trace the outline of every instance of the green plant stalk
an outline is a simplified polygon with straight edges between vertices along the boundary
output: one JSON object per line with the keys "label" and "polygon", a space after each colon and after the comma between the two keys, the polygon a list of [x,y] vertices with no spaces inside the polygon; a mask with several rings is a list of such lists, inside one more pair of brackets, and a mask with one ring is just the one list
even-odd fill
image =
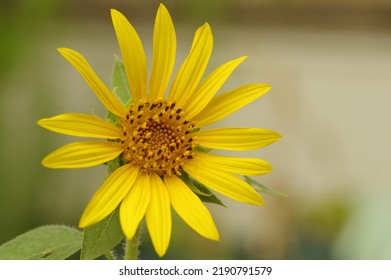
{"label": "green plant stalk", "polygon": [[116,258],[114,254],[110,251],[107,251],[105,254],[106,259],[109,260],[116,260]]}
{"label": "green plant stalk", "polygon": [[139,249],[141,242],[141,240],[142,224],[140,224],[133,238],[131,239],[126,239],[124,253],[124,260],[137,260],[139,257]]}

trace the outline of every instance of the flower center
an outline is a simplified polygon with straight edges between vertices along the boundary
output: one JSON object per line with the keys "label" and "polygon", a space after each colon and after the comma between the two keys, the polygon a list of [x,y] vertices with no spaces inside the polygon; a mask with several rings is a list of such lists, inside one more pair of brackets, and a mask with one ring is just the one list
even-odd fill
{"label": "flower center", "polygon": [[178,108],[174,101],[159,100],[154,102],[146,101],[141,101],[137,104],[132,104],[125,119],[121,119],[121,126],[124,136],[120,141],[124,146],[123,159],[128,163],[132,163],[138,165],[142,171],[149,172],[154,172],[160,176],[176,174],[180,176],[183,165],[186,160],[193,158],[195,146],[192,138],[189,134],[193,128],[195,124],[183,118],[183,113],[182,108]]}

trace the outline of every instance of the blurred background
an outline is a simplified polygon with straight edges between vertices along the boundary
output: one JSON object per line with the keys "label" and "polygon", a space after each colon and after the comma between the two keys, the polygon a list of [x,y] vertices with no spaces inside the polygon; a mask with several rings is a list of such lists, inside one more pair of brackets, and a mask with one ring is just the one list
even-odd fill
{"label": "blurred background", "polygon": [[[210,23],[214,36],[214,48],[207,73],[226,61],[244,55],[250,56],[233,74],[220,92],[250,83],[267,83],[273,86],[270,93],[214,126],[233,126],[266,127],[279,132],[284,136],[281,141],[258,151],[237,154],[264,158],[274,166],[274,172],[255,179],[288,195],[284,197],[264,196],[267,205],[260,207],[241,204],[219,196],[228,208],[208,205],[220,231],[221,242],[205,240],[186,226],[175,214],[172,241],[165,259],[391,259],[390,189],[391,185],[391,126],[391,1],[383,0],[213,0],[163,1],[169,10],[177,29],[177,68],[188,53],[195,29],[206,21]],[[1,0],[0,5],[0,132],[0,148],[2,159],[0,165],[0,244],[32,228],[47,224],[62,224],[76,226],[84,208],[107,174],[104,166],[77,170],[49,170],[40,166],[41,159],[51,151],[75,138],[49,132],[35,125],[38,119],[66,112],[83,112],[105,116],[104,108],[76,71],[56,51],[56,47],[69,47],[82,53],[109,86],[115,53],[120,54],[111,22],[109,8],[117,8],[129,18],[141,37],[150,62],[154,18],[160,1],[150,0],[62,0]],[[146,233],[141,258],[156,258]]]}

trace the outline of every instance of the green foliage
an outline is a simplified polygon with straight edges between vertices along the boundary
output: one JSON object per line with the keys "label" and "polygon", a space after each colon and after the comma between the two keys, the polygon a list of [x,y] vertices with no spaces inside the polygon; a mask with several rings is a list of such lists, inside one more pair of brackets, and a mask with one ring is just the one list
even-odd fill
{"label": "green foliage", "polygon": [[197,146],[196,149],[197,151],[205,153],[208,153],[214,149],[212,148],[205,147],[201,146]]}
{"label": "green foliage", "polygon": [[286,197],[287,195],[281,192],[270,188],[265,186],[262,184],[247,176],[244,176],[246,182],[252,186],[255,190],[259,192],[268,194],[274,196],[281,196]]}
{"label": "green foliage", "polygon": [[115,94],[122,103],[126,105],[130,102],[131,98],[129,85],[126,72],[124,65],[122,61],[119,57],[115,56],[115,63],[113,72],[112,77],[112,87]]}
{"label": "green foliage", "polygon": [[87,260],[90,259],[95,259],[105,254],[119,244],[123,240],[124,236],[123,232],[120,225],[118,209],[110,215],[98,223],[86,228],[84,231],[83,241],[81,255],[81,259]]}
{"label": "green foliage", "polygon": [[115,170],[124,164],[123,161],[120,156],[108,162],[107,163],[109,174],[113,173]]}
{"label": "green foliage", "polygon": [[[115,56],[115,60],[114,69],[112,75],[112,85],[113,91],[115,95],[124,105],[128,105],[131,101],[130,90],[127,77],[126,72],[124,65],[122,61],[119,57]],[[107,120],[113,124],[118,126],[119,117],[110,112],[108,112],[107,116]]]}
{"label": "green foliage", "polygon": [[61,225],[50,225],[48,226],[42,226],[22,234],[0,246],[0,259],[15,260],[63,260],[69,257],[81,249],[82,241],[82,232],[73,228]]}
{"label": "green foliage", "polygon": [[186,173],[182,172],[181,178],[186,184],[203,202],[212,203],[225,207],[225,206],[222,201],[215,196],[206,186],[192,178]]}
{"label": "green foliage", "polygon": [[107,121],[108,121],[116,126],[119,126],[119,117],[109,111],[108,112],[106,117]]}

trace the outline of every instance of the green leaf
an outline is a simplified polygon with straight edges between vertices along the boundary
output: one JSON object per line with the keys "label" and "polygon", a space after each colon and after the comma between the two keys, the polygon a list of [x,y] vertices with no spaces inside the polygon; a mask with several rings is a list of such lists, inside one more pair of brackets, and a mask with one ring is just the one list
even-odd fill
{"label": "green leaf", "polygon": [[206,203],[211,203],[216,204],[221,206],[226,207],[225,204],[214,195],[210,196],[197,196],[201,199],[200,200]]}
{"label": "green leaf", "polygon": [[82,241],[82,232],[73,228],[61,225],[50,225],[37,228],[20,235],[13,239],[5,243],[0,246],[0,259],[15,260],[63,260],[69,257],[81,249]]}
{"label": "green leaf", "polygon": [[124,105],[127,105],[130,101],[131,98],[129,85],[126,72],[124,65],[122,61],[119,57],[115,56],[115,63],[113,72],[112,77],[112,87],[115,94]]}
{"label": "green leaf", "polygon": [[182,180],[195,194],[205,196],[209,196],[213,194],[208,190],[205,192],[203,192],[199,189],[193,184],[194,179],[190,178],[190,177],[186,172],[182,171],[182,175],[180,177]]}
{"label": "green leaf", "polygon": [[192,178],[185,172],[182,172],[181,178],[185,183],[203,202],[212,203],[225,207],[226,207],[221,200],[216,197],[206,186]]}
{"label": "green leaf", "polygon": [[265,186],[262,184],[247,176],[244,176],[246,182],[252,186],[255,190],[259,192],[268,194],[274,196],[278,196],[287,197],[287,195],[281,192],[270,188]]}
{"label": "green leaf", "polygon": [[107,121],[108,121],[118,127],[119,126],[119,122],[120,118],[114,114],[109,111],[107,113],[107,118],[106,116]]}
{"label": "green leaf", "polygon": [[204,153],[208,153],[214,149],[212,148],[210,148],[201,146],[197,146],[196,149],[196,150]]}
{"label": "green leaf", "polygon": [[[112,85],[113,91],[116,96],[124,105],[128,105],[131,101],[130,89],[125,68],[123,62],[119,57],[115,56],[115,60],[114,67],[112,75]],[[107,120],[117,126],[119,125],[119,117],[109,111],[107,115]]]}
{"label": "green leaf", "polygon": [[108,162],[107,163],[109,174],[113,173],[115,170],[124,164],[121,157],[120,156]]}
{"label": "green leaf", "polygon": [[123,232],[120,225],[118,209],[110,215],[97,224],[87,227],[84,231],[83,242],[81,254],[81,259],[87,260],[88,259],[95,259],[101,256],[112,249],[116,246],[123,240],[124,236]]}

